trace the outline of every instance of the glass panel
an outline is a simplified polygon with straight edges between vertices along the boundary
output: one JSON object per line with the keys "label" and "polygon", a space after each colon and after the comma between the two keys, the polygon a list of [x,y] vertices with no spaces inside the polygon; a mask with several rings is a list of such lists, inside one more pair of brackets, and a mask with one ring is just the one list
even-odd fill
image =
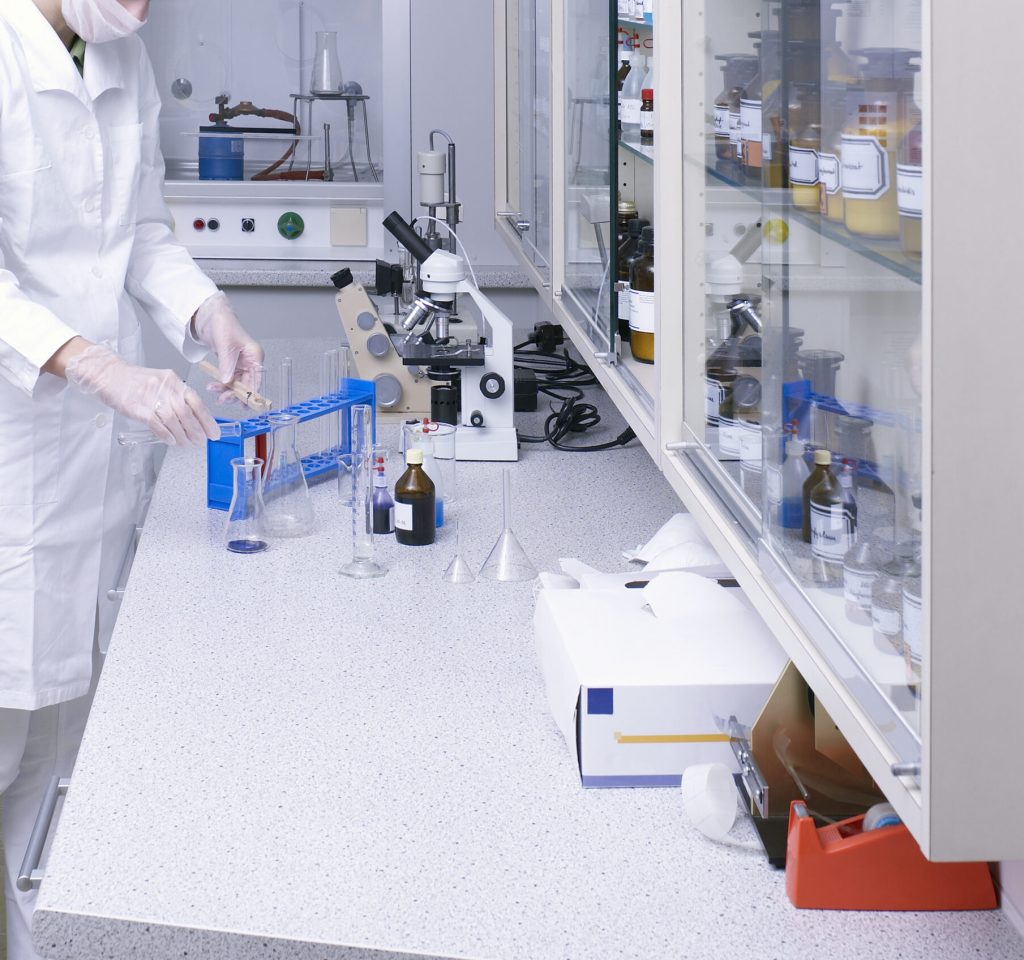
{"label": "glass panel", "polygon": [[610,173],[613,166],[613,119],[611,105],[611,29],[614,11],[608,0],[566,0],[565,49],[566,91],[565,117],[566,127],[566,216],[565,235],[566,271],[563,301],[575,312],[595,343],[605,350],[609,349],[614,315],[611,302],[610,251],[614,238]]}
{"label": "glass panel", "polygon": [[546,281],[550,283],[551,241],[551,73],[550,0],[523,0],[519,3],[518,44],[519,74],[519,192],[521,217],[520,226],[524,250]]}
{"label": "glass panel", "polygon": [[876,4],[815,0],[708,0],[703,10],[708,36],[704,68],[707,114],[702,198],[705,206],[704,419],[688,405],[687,427],[719,464],[719,479],[738,493],[748,513],[761,518],[763,566],[805,628],[902,758],[919,759],[921,649],[921,144],[920,73],[922,40],[920,0],[884,0]]}

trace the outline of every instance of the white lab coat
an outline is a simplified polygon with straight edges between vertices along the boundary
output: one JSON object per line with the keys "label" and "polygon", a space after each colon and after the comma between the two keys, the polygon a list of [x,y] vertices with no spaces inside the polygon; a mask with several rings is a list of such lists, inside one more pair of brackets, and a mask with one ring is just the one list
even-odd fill
{"label": "white lab coat", "polygon": [[98,597],[101,617],[112,608],[104,596],[113,583],[138,509],[140,465],[115,444],[116,417],[98,401],[39,370],[54,352],[75,334],[107,344],[133,363],[142,360],[136,301],[190,361],[206,353],[188,335],[188,321],[201,303],[217,291],[174,237],[162,195],[163,163],[159,148],[159,96],[143,44],[136,36],[87,47],[83,79],[57,35],[30,0],[2,0],[0,7],[0,708],[36,709],[85,695],[89,689]]}

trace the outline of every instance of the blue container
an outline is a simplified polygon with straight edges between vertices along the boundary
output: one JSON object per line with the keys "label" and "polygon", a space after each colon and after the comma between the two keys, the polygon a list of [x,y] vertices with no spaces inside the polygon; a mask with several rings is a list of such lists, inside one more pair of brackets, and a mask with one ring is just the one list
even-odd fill
{"label": "blue container", "polygon": [[[199,179],[209,181],[244,180],[244,138],[216,131],[215,135],[201,135],[199,139]],[[201,133],[206,134],[208,131],[201,128]]]}

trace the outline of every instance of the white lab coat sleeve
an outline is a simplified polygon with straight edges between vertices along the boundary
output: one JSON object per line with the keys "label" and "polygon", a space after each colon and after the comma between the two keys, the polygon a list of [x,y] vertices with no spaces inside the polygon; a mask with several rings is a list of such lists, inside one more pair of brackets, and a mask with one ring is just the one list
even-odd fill
{"label": "white lab coat sleeve", "polygon": [[192,363],[208,354],[208,348],[198,343],[189,333],[190,321],[200,305],[217,291],[217,287],[199,268],[174,234],[171,225],[171,216],[163,197],[165,167],[159,144],[159,117],[161,103],[151,65],[143,44],[138,42],[139,60],[140,118],[142,122],[142,153],[134,243],[126,279],[127,291],[140,302],[168,340]]}

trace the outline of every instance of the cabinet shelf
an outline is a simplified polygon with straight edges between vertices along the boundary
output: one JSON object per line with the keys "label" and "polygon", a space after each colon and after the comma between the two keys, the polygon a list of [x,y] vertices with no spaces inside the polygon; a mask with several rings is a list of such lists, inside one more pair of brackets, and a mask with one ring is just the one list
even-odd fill
{"label": "cabinet shelf", "polygon": [[655,148],[641,143],[638,137],[634,138],[621,137],[619,141],[620,148],[625,150],[648,164],[653,166],[655,158]]}
{"label": "cabinet shelf", "polygon": [[617,24],[621,27],[643,28],[649,30],[653,30],[653,23],[648,23],[644,20],[640,20],[623,17],[617,17]]}
{"label": "cabinet shelf", "polygon": [[[900,248],[898,240],[873,239],[852,234],[841,224],[791,204],[785,190],[775,190],[771,208],[783,210],[788,218],[818,233],[823,237],[857,254],[918,285],[922,282],[921,261],[906,255]],[[735,188],[760,204],[765,199],[767,192],[765,188],[737,180],[733,175],[716,167],[713,147],[709,152],[706,168],[708,176],[712,181]]]}

